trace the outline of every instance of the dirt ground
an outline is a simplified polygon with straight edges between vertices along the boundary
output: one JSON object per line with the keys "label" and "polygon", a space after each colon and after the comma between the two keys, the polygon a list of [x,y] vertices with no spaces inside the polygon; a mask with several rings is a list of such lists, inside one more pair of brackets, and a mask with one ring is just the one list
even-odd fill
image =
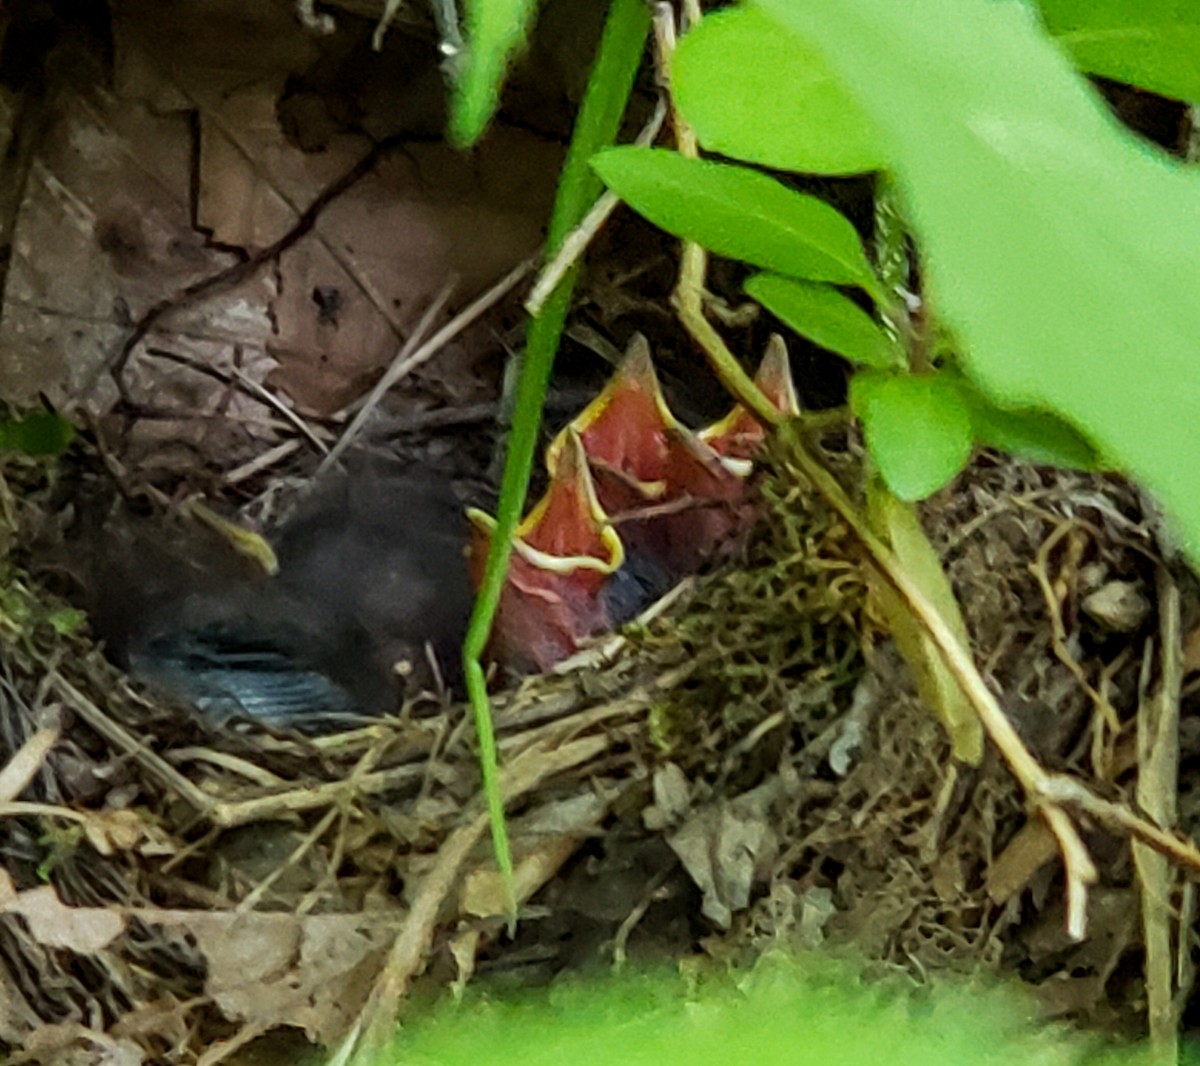
{"label": "dirt ground", "polygon": [[[881,622],[860,545],[782,448],[768,451],[757,475],[764,515],[739,559],[684,583],[648,618],[594,643],[572,665],[498,690],[496,715],[522,911],[515,934],[506,929],[504,889],[494,870],[470,721],[448,693],[416,696],[396,716],[322,736],[214,722],[131,681],[98,650],[77,607],[90,601],[89,537],[117,520],[174,537],[193,497],[249,529],[272,530],[332,449],[390,455],[446,478],[463,504],[492,507],[505,428],[504,368],[521,343],[522,307],[598,17],[589,4],[555,0],[484,144],[462,155],[440,142],[445,91],[431,28],[419,19],[390,29],[376,54],[370,4],[337,6],[331,36],[307,30],[286,1],[201,0],[165,21],[150,0],[70,4],[30,0],[7,11],[0,67],[3,136],[0,396],[19,409],[49,403],[83,428],[65,457],[0,459],[0,522],[7,580],[0,599],[0,1041],[16,1062],[219,1063],[331,1046],[406,994],[487,979],[538,984],[581,966],[695,957],[741,965],[776,947],[850,946],[883,970],[1014,973],[1036,990],[1048,1016],[1135,1035],[1166,980],[1182,1026],[1193,1023],[1196,793],[1200,598],[1152,504],[1119,477],[1060,472],[984,453],[921,514],[961,602],[982,676],[1040,767],[1081,785],[1063,804],[1096,868],[1081,939],[1069,937],[1071,891],[1056,837],[990,745],[979,767],[957,763]],[[621,215],[597,239],[567,331],[547,418],[556,430],[598,390],[635,332],[647,336],[673,408],[692,426],[714,421],[729,405],[673,317],[676,243]],[[805,408],[836,408],[844,396],[843,369],[797,337],[786,338]],[[810,443],[852,493],[862,461],[854,431],[835,420]],[[723,324],[728,342],[753,365],[778,325],[761,315]],[[870,184],[839,181],[824,187],[864,227],[870,219]],[[717,295],[738,302],[738,267],[715,262],[709,280]]]}

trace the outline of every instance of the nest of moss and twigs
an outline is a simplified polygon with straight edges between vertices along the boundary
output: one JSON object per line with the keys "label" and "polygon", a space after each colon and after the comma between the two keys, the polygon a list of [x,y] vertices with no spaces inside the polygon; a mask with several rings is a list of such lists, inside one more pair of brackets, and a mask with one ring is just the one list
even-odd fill
{"label": "nest of moss and twigs", "polygon": [[[1063,877],[1055,846],[993,751],[977,769],[955,763],[941,725],[920,704],[906,669],[874,621],[859,544],[784,459],[763,481],[767,512],[743,559],[681,588],[655,615],[592,647],[574,662],[497,697],[496,718],[523,918],[514,939],[505,932],[506,892],[493,866],[470,723],[463,709],[431,697],[410,702],[397,717],[346,733],[310,738],[250,726],[217,729],[186,708],[163,705],[109,665],[69,610],[10,563],[0,618],[3,904],[0,914],[1,1041],[29,1062],[122,1055],[124,1061],[218,1062],[261,1040],[301,1039],[329,1047],[420,980],[432,985],[468,980],[477,968],[506,981],[540,981],[586,960],[679,957],[701,949],[720,959],[746,959],[777,945],[845,944],[888,967],[1011,970],[1038,987],[1053,1014],[1132,1029],[1146,1008],[1138,872],[1124,837],[1089,826],[1085,838],[1102,876],[1091,892],[1089,938],[1074,944],[1064,936]],[[1168,639],[1157,605],[1183,579],[1185,622],[1194,611],[1194,588],[1164,563],[1139,496],[1117,479],[1048,470],[984,456],[923,514],[962,604],[982,670],[1036,757],[1118,802],[1132,801],[1139,767],[1137,715],[1155,689]],[[1195,820],[1187,774],[1200,755],[1200,736],[1182,727],[1180,826]],[[5,490],[8,547],[42,497]],[[8,485],[39,477],[13,459]],[[844,443],[827,454],[833,466],[854,466]],[[1186,925],[1177,956],[1190,992]],[[1180,874],[1166,882],[1188,906]]]}

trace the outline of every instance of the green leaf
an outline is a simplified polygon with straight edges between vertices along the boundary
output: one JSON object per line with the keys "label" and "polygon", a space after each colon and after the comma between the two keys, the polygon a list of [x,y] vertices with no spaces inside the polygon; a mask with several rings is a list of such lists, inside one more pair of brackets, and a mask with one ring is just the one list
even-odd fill
{"label": "green leaf", "polygon": [[467,30],[467,42],[462,73],[455,87],[450,126],[451,141],[461,147],[472,145],[483,133],[497,106],[499,93],[512,54],[525,43],[536,0],[467,0],[464,13]]}
{"label": "green leaf", "polygon": [[1053,412],[1030,407],[1002,407],[993,402],[967,378],[952,370],[945,370],[942,375],[955,384],[971,419],[976,444],[998,449],[1033,462],[1083,470],[1100,470],[1104,465],[1095,448],[1079,431]]}
{"label": "green leaf", "polygon": [[[954,757],[970,765],[979,765],[983,751],[983,732],[980,719],[929,636],[892,586],[871,572],[871,594],[900,651],[912,668],[923,703],[940,718],[950,738]],[[961,645],[969,650],[972,643],[961,610],[939,556],[923,529],[915,506],[901,501],[876,479],[871,477],[866,488],[867,516],[873,530],[889,545],[900,566],[928,603],[934,606]]]}
{"label": "green leaf", "polygon": [[799,334],[859,365],[884,369],[895,369],[904,366],[904,357],[899,345],[886,334],[869,315],[838,290],[826,284],[795,280],[772,274],[757,274],[746,281],[746,292]]}
{"label": "green leaf", "polygon": [[940,489],[964,467],[972,452],[972,429],[970,417],[954,384],[939,375],[898,375],[869,369],[856,374],[851,381],[850,397],[852,409],[863,425],[868,450],[886,484],[899,499],[909,501],[921,499]]}
{"label": "green leaf", "polygon": [[1082,70],[1183,100],[1200,102],[1200,6],[1193,0],[1040,0],[1039,4],[1046,26]]}
{"label": "green leaf", "polygon": [[35,412],[20,418],[0,421],[0,450],[21,453],[31,456],[49,456],[61,454],[74,438],[75,428],[70,422],[58,415],[48,412]]}
{"label": "green leaf", "polygon": [[696,242],[715,253],[790,276],[862,287],[878,300],[882,289],[868,262],[857,232],[843,215],[819,199],[793,191],[772,178],[748,168],[688,158],[670,150],[622,146],[599,153],[591,163],[603,181],[628,204],[662,229]]}
{"label": "green leaf", "polygon": [[757,0],[789,32],[816,46],[856,93],[883,134],[924,256],[926,282],[933,306],[963,343],[970,375],[998,402],[1053,410],[1084,431],[1100,451],[1157,493],[1176,519],[1193,561],[1200,556],[1200,301],[1192,298],[1200,272],[1200,174],[1161,156],[1121,128],[1021,5],[987,0],[907,0],[844,0],[836,4],[796,4],[785,0]]}
{"label": "green leaf", "polygon": [[775,22],[754,7],[724,9],[707,15],[681,41],[672,62],[672,89],[676,103],[706,149],[776,169],[825,174],[854,174],[878,169],[883,163],[878,139],[856,101],[829,72],[817,54],[778,32]]}

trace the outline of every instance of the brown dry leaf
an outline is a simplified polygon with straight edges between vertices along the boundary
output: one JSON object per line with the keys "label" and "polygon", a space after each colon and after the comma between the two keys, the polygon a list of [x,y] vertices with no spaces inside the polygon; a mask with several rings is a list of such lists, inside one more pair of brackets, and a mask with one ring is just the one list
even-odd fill
{"label": "brown dry leaf", "polygon": [[656,769],[653,779],[653,791],[654,803],[643,811],[643,823],[649,831],[658,831],[677,823],[688,811],[691,801],[691,786],[685,774],[677,764],[669,762]]}
{"label": "brown dry leaf", "polygon": [[[101,855],[110,856],[118,852],[137,849],[149,854],[170,854],[173,850],[173,845],[169,845],[165,834],[156,833],[144,817],[134,810],[88,811],[84,825],[84,833],[89,842]],[[139,848],[144,843],[152,841],[155,837],[159,838],[157,847]]]}
{"label": "brown dry leaf", "polygon": [[[524,132],[497,128],[469,156],[437,144],[410,144],[402,156],[384,157],[369,174],[327,206],[312,233],[287,250],[278,261],[270,310],[274,330],[269,350],[281,366],[270,378],[307,412],[329,415],[360,395],[395,355],[400,342],[449,280],[458,282],[452,311],[489,286],[539,246],[561,156],[559,148]],[[240,55],[241,77],[231,84],[228,70],[203,51],[194,58],[180,50],[171,64],[150,61],[198,112],[200,121],[197,226],[212,230],[217,241],[250,249],[266,247],[284,235],[319,193],[357,165],[371,145],[363,135],[342,133],[325,138],[321,152],[304,152],[283,132],[278,115],[279,90],[301,53],[286,47],[274,50],[257,69],[249,55]],[[484,327],[452,344],[440,358],[439,378],[470,381],[480,342],[487,344],[490,335]],[[123,55],[130,61],[139,48],[158,48],[157,35],[129,21]],[[277,28],[282,41],[297,29],[294,24]],[[210,0],[220,18],[225,1]],[[234,49],[245,42],[231,29]]]}
{"label": "brown dry leaf", "polygon": [[271,81],[261,81],[224,94],[199,89],[201,109],[197,225],[211,230],[219,243],[251,249],[265,248],[284,236],[298,218],[297,208],[304,209],[325,187],[333,183],[362,159],[371,146],[365,137],[345,134],[332,138],[321,153],[302,152],[286,138],[277,118],[279,88]]}
{"label": "brown dry leaf", "polygon": [[164,910],[137,912],[142,919],[194,937],[208,964],[207,991],[226,1016],[264,1031],[279,1025],[302,1026],[311,1040],[329,1045],[341,1037],[358,1013],[402,920],[398,913],[301,915],[251,912],[244,914]]}
{"label": "brown dry leaf", "polygon": [[752,887],[769,869],[778,849],[778,837],[771,825],[770,809],[782,790],[781,778],[775,777],[759,787],[730,801],[724,801],[695,813],[667,841],[703,894],[702,913],[722,928],[729,929],[733,913],[748,907]]}
{"label": "brown dry leaf", "polygon": [[[103,361],[118,348],[128,321],[172,293],[232,262],[231,256],[207,248],[201,236],[190,227],[188,198],[192,138],[184,117],[150,115],[97,89],[85,95],[64,91],[57,94],[38,148],[15,227],[12,262],[5,287],[0,339],[6,353],[0,385],[8,399],[31,402],[43,391],[58,405],[78,399],[101,411],[113,396],[112,382],[98,372]],[[181,342],[183,351],[193,350],[183,336],[209,340],[236,337],[248,345],[270,329],[266,316],[254,320],[243,295],[240,302],[218,297],[187,322],[175,322],[180,335],[155,336],[158,344]]]}
{"label": "brown dry leaf", "polygon": [[47,947],[63,948],[83,954],[94,954],[104,949],[125,931],[126,918],[117,908],[101,907],[69,907],[63,904],[54,888],[48,885],[21,892],[0,907],[3,912],[18,914],[24,918],[34,938]]}
{"label": "brown dry leaf", "polygon": [[1183,640],[1182,667],[1184,674],[1190,674],[1200,669],[1200,625],[1191,630]]}
{"label": "brown dry leaf", "polygon": [[183,1047],[187,1042],[192,1020],[191,1015],[193,1005],[179,1000],[168,994],[147,1003],[134,1007],[114,1022],[109,1034],[116,1038],[128,1037],[144,1044],[148,1038],[163,1042],[170,1046]]}
{"label": "brown dry leaf", "polygon": [[1038,870],[1059,856],[1059,848],[1056,840],[1044,822],[1038,819],[1026,823],[993,862],[987,874],[986,891],[993,902],[998,904],[1006,902],[1024,888]]}
{"label": "brown dry leaf", "polygon": [[[526,901],[554,876],[583,840],[597,832],[609,805],[599,797],[589,792],[561,801],[546,804],[524,818],[509,824],[513,843],[515,892],[518,902]],[[465,877],[459,906],[463,913],[477,917],[487,917],[505,914],[508,908],[504,879],[491,863],[472,871]]]}
{"label": "brown dry leaf", "polygon": [[1139,629],[1150,614],[1151,604],[1140,582],[1117,580],[1111,580],[1086,596],[1081,605],[1082,610],[1095,621],[1110,631],[1118,633],[1133,633]]}
{"label": "brown dry leaf", "polygon": [[[304,407],[324,414],[363,392],[365,383],[393,360],[398,348],[396,332],[408,333],[449,281],[456,284],[447,311],[457,312],[538,248],[560,160],[559,149],[521,131],[498,127],[468,156],[438,144],[412,144],[403,155],[387,156],[347,194],[331,203],[318,221],[315,234],[280,257],[280,291],[273,305],[279,329],[269,349],[281,366],[271,379]],[[475,366],[482,352],[496,351],[489,324],[478,324],[437,354],[436,380],[456,401],[473,402],[483,397]]]}
{"label": "brown dry leaf", "polygon": [[131,1039],[117,1038],[75,1022],[42,1025],[26,1036],[21,1051],[6,1059],[14,1066],[29,1063],[52,1063],[56,1066],[140,1066],[145,1060],[145,1051]]}
{"label": "brown dry leaf", "polygon": [[[191,0],[165,16],[160,0],[113,0],[114,82],[117,92],[128,101],[142,102],[158,113],[185,110],[195,105],[191,93],[202,90],[212,94],[235,91],[255,78],[269,78],[281,84],[288,75],[304,71],[320,56],[317,41],[299,24],[289,3],[247,3],[243,0]],[[180,85],[179,71],[190,73],[186,88]]]}
{"label": "brown dry leaf", "polygon": [[457,971],[453,984],[456,995],[461,995],[474,976],[476,959],[482,937],[482,932],[478,925],[464,923],[463,927],[456,931],[449,940],[449,949]]}

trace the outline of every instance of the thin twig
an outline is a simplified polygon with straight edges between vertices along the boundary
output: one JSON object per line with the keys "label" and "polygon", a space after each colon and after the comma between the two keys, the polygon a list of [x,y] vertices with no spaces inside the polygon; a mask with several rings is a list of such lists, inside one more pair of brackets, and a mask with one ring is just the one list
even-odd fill
{"label": "thin twig", "polygon": [[253,477],[260,472],[273,466],[300,449],[300,441],[294,438],[279,444],[249,461],[235,468],[224,475],[224,482],[228,485],[234,485]]}
{"label": "thin twig", "polygon": [[[408,916],[350,1036],[334,1056],[335,1061],[353,1060],[365,1065],[379,1062],[380,1053],[394,1033],[397,1012],[410,981],[422,970],[442,906],[455,889],[468,856],[489,828],[489,815],[485,810],[453,832],[444,842],[433,865],[421,883]],[[502,796],[506,804],[536,788],[546,779],[592,760],[608,747],[606,737],[583,738],[550,750],[535,747],[514,758],[502,772]]]}
{"label": "thin twig", "polygon": [[[564,238],[557,253],[542,269],[524,306],[530,316],[535,317],[540,314],[547,300],[568,272],[582,256],[597,233],[621,201],[612,191],[605,191],[599,198],[580,223]],[[666,102],[661,99],[656,102],[654,113],[635,139],[635,145],[647,146],[653,143],[661,129],[667,114]]]}
{"label": "thin twig", "polygon": [[[1182,681],[1179,591],[1164,567],[1158,573],[1158,606],[1160,622],[1161,672],[1159,688],[1139,706],[1137,719],[1138,767],[1136,798],[1141,809],[1163,827],[1176,824],[1179,759],[1179,699]],[[1178,1057],[1178,1020],[1172,977],[1175,968],[1172,953],[1172,898],[1175,879],[1166,857],[1135,841],[1132,847],[1140,887],[1147,1000],[1147,1020],[1152,1050],[1157,1061],[1175,1063]]]}
{"label": "thin twig", "polygon": [[56,672],[51,680],[51,689],[59,699],[113,746],[133,757],[149,775],[169,790],[175,793],[199,813],[208,814],[213,808],[213,801],[209,796],[176,770],[160,756],[152,751],[122,726],[113,720],[73,685]]}
{"label": "thin twig", "polygon": [[[446,344],[507,295],[532,269],[532,260],[526,260],[513,269],[407,357],[394,363],[382,377],[344,435],[343,440],[352,439],[365,422],[377,393],[381,397],[398,381],[436,354]],[[322,468],[328,466],[340,452],[338,446],[322,463]]]}
{"label": "thin twig", "polygon": [[202,362],[190,356],[159,347],[147,347],[145,354],[174,363],[240,391],[249,398],[273,409],[307,439],[322,455],[328,451],[328,447],[304,420],[273,393],[246,375],[232,362],[225,367]]}
{"label": "thin twig", "polygon": [[427,333],[453,293],[456,283],[455,278],[449,278],[425,311],[410,335],[401,346],[391,364],[363,401],[360,408],[333,448],[325,457],[317,471],[318,475],[330,467],[350,446],[378,406],[391,384],[398,380],[397,367],[404,365],[418,345],[424,340]]}
{"label": "thin twig", "polygon": [[56,720],[39,728],[25,740],[0,771],[0,805],[12,803],[21,795],[41,770],[51,750],[61,737],[61,724]]}
{"label": "thin twig", "polygon": [[308,853],[328,830],[340,813],[337,808],[331,808],[301,840],[288,856],[254,887],[238,905],[235,909],[237,913],[247,913],[253,911],[256,905],[276,882]]}

